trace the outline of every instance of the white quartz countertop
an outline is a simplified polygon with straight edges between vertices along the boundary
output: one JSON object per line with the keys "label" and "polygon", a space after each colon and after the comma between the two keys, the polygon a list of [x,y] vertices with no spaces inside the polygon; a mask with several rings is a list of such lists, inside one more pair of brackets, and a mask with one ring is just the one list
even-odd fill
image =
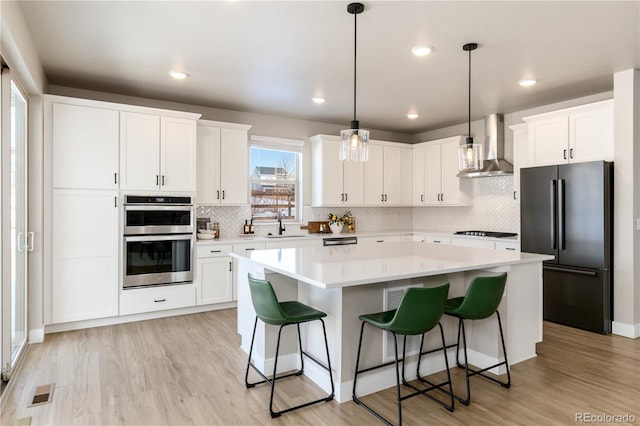
{"label": "white quartz countertop", "polygon": [[553,259],[554,256],[453,246],[426,244],[409,241],[387,243],[382,245],[357,245],[257,250],[243,254],[230,254],[241,260],[250,260],[265,268],[315,286],[327,289],[389,281],[519,264],[539,262]]}

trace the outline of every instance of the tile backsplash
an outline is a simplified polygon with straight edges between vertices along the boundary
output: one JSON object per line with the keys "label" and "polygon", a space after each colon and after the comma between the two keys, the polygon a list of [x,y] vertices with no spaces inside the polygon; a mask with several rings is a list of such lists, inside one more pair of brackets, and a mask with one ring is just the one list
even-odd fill
{"label": "tile backsplash", "polygon": [[[412,229],[451,232],[458,230],[467,230],[476,229],[519,233],[520,225],[520,215],[519,206],[515,204],[512,198],[513,190],[513,178],[509,176],[472,179],[472,195],[473,205],[468,207],[344,207],[323,208],[304,206],[303,211],[304,222],[326,220],[329,212],[342,216],[348,209],[356,219],[357,231],[365,232],[391,230],[391,231]],[[251,218],[251,211],[249,206],[235,207],[197,206],[197,217],[208,217],[220,223],[221,237],[233,237],[241,234],[245,220]],[[277,233],[277,225],[256,225],[255,230],[256,235],[263,236],[269,233]],[[295,235],[307,232],[300,229],[300,225],[289,224],[285,235]]]}

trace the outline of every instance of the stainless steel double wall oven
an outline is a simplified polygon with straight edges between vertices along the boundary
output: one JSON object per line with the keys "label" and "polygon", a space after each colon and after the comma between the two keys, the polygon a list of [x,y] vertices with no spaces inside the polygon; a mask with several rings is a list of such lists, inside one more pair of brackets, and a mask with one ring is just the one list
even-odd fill
{"label": "stainless steel double wall oven", "polygon": [[192,197],[186,196],[148,196],[126,195],[124,206],[124,231],[123,288],[187,283],[193,281],[194,225],[194,207]]}

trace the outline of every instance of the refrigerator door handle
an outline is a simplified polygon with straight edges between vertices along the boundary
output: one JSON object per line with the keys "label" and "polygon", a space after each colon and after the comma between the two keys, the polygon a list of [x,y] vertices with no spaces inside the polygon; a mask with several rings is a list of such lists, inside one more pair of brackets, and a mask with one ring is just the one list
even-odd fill
{"label": "refrigerator door handle", "polygon": [[548,266],[544,265],[542,269],[561,272],[572,273],[582,275],[593,276],[597,276],[597,271],[589,271],[581,270],[566,268],[552,266]]}
{"label": "refrigerator door handle", "polygon": [[551,249],[557,249],[556,230],[556,212],[557,190],[557,180],[551,180],[550,183],[550,231]]}
{"label": "refrigerator door handle", "polygon": [[565,225],[565,196],[564,198],[565,180],[563,179],[558,179],[558,203],[557,201],[558,209],[558,231],[560,250],[566,250]]}

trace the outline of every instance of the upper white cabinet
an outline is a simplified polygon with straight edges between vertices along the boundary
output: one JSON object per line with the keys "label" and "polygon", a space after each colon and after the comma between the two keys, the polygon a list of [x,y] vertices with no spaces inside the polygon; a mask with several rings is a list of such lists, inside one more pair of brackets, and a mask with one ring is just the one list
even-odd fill
{"label": "upper white cabinet", "polygon": [[120,163],[121,179],[120,188],[124,190],[135,190],[188,191],[192,192],[196,190],[196,120],[142,113],[130,112],[120,112]]}
{"label": "upper white cabinet", "polygon": [[85,189],[108,189],[112,190],[118,188],[119,113],[115,110],[88,106],[64,104],[64,103],[47,103],[47,116],[51,113],[51,118],[46,120],[45,126],[50,127],[52,157],[52,184],[54,188]]}
{"label": "upper white cabinet", "polygon": [[351,206],[364,205],[364,162],[340,161],[339,156],[340,138],[336,136],[324,135],[317,135],[310,138],[312,145],[312,174],[313,178],[312,187],[312,206]]}
{"label": "upper white cabinet", "polygon": [[414,146],[413,167],[413,199],[414,205],[436,206],[443,205],[470,205],[470,180],[457,177],[458,169],[457,150],[463,136],[456,136],[420,144]]}
{"label": "upper white cabinet", "polygon": [[600,161],[613,161],[613,99],[523,118],[528,125],[528,166],[538,166],[577,162]]}
{"label": "upper white cabinet", "polygon": [[399,144],[385,145],[371,143],[369,149],[369,159],[364,165],[364,201],[366,205],[386,205],[391,206],[410,205],[412,201],[412,173],[413,165],[411,148],[402,148]]}
{"label": "upper white cabinet", "polygon": [[248,131],[251,126],[211,121],[199,120],[197,130],[197,185],[196,202],[200,204],[217,205],[246,205],[248,200],[249,157],[248,150]]}

